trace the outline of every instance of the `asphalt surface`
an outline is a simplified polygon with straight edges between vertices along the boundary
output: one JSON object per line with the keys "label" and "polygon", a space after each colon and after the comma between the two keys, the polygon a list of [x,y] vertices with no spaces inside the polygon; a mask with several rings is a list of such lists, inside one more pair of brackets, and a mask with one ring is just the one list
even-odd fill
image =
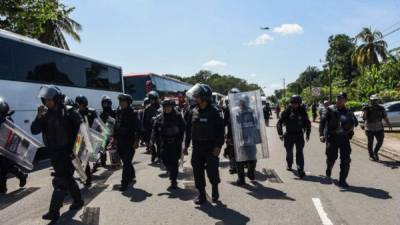
{"label": "asphalt surface", "polygon": [[[144,148],[138,149],[134,158],[138,181],[133,188],[123,193],[116,190],[121,178],[121,170],[113,171],[101,169],[95,174],[93,187],[89,188],[81,188],[86,204],[82,210],[68,213],[68,207],[71,202],[68,198],[62,209],[62,215],[57,224],[163,224],[186,225],[213,224],[220,225],[243,224],[301,224],[308,225],[319,224],[328,225],[332,224],[389,225],[400,225],[400,164],[384,158],[380,163],[369,161],[367,151],[353,144],[351,171],[348,180],[351,187],[343,190],[336,185],[339,172],[339,161],[335,166],[331,180],[325,178],[325,146],[318,141],[317,129],[313,128],[311,138],[305,148],[305,158],[307,175],[303,181],[294,173],[286,171],[285,150],[276,133],[276,127],[267,127],[270,154],[270,158],[259,160],[257,167],[256,181],[252,183],[248,181],[246,186],[240,187],[233,185],[236,177],[229,174],[226,159],[221,157],[220,172],[222,181],[220,186],[221,204],[206,204],[200,207],[192,203],[196,195],[189,159],[180,170],[179,190],[167,191],[169,183],[166,173],[157,166],[149,166],[150,156],[144,153]],[[0,225],[37,224],[49,224],[41,219],[41,215],[47,211],[52,190],[50,174],[51,170],[45,162],[38,165],[39,169],[31,173],[26,187],[19,190],[15,177],[9,180],[9,194],[0,196]],[[275,119],[269,124],[277,124]],[[211,194],[208,184],[208,193]]]}

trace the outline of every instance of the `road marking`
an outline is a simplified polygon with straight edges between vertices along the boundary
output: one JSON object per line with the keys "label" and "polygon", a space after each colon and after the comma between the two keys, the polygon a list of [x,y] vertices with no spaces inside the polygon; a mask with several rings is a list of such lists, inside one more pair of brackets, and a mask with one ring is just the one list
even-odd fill
{"label": "road marking", "polygon": [[321,220],[323,225],[333,225],[332,221],[329,219],[327,214],[324,210],[321,202],[319,198],[312,198],[312,200],[314,204],[315,208],[316,208]]}

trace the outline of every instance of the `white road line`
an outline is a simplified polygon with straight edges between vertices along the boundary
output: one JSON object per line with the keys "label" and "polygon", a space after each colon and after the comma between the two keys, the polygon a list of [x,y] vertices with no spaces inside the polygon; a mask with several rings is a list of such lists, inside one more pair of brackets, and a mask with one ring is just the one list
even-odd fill
{"label": "white road line", "polygon": [[329,219],[327,214],[324,210],[320,199],[318,198],[312,198],[312,200],[314,204],[315,208],[316,208],[321,220],[323,225],[333,225],[332,221]]}

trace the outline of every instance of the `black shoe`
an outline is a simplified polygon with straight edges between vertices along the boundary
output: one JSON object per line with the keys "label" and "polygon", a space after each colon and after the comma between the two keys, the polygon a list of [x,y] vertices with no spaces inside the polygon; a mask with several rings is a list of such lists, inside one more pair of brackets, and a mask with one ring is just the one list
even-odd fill
{"label": "black shoe", "polygon": [[379,161],[379,157],[378,153],[375,153],[374,156],[375,161]]}
{"label": "black shoe", "polygon": [[176,180],[172,180],[170,185],[169,188],[170,189],[177,189],[178,188],[177,181]]}
{"label": "black shoe", "polygon": [[339,183],[339,187],[346,188],[350,187],[349,186],[349,184],[344,180],[340,180]]}
{"label": "black shoe", "polygon": [[27,182],[27,179],[28,175],[27,174],[23,174],[21,178],[20,176],[19,188],[20,186],[21,188],[25,186]]}
{"label": "black shoe", "polygon": [[42,217],[43,220],[57,221],[58,220],[60,216],[59,212],[49,212],[45,214]]}
{"label": "black shoe", "polygon": [[214,203],[218,202],[219,198],[219,196],[218,185],[213,185],[212,188],[212,200]]}
{"label": "black shoe", "polygon": [[236,182],[236,185],[241,186],[245,185],[246,183],[244,178],[238,178]]}
{"label": "black shoe", "polygon": [[78,202],[72,202],[74,203],[70,205],[69,209],[70,211],[77,210],[81,209],[84,205],[84,203],[82,200]]}
{"label": "black shoe", "polygon": [[326,176],[327,178],[331,178],[331,170],[330,169],[326,169]]}
{"label": "black shoe", "polygon": [[231,169],[233,168],[229,169],[229,173],[232,174],[236,174],[237,173],[236,169]]}
{"label": "black shoe", "polygon": [[251,181],[254,181],[255,179],[255,174],[253,172],[249,172],[248,171],[247,176]]}
{"label": "black shoe", "polygon": [[123,192],[127,190],[128,186],[129,185],[122,185],[119,187],[119,191]]}
{"label": "black shoe", "polygon": [[205,194],[200,194],[196,199],[194,202],[196,205],[201,205],[207,202],[207,200]]}
{"label": "black shoe", "polygon": [[298,175],[302,180],[306,175],[306,174],[303,170],[299,169],[298,170]]}
{"label": "black shoe", "polygon": [[289,171],[293,171],[292,167],[291,166],[287,166],[286,170]]}

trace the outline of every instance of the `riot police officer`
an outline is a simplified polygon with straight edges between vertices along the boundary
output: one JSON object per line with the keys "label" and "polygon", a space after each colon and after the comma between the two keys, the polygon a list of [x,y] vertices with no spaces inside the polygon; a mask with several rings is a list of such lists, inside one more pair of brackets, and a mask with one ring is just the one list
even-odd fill
{"label": "riot police officer", "polygon": [[263,114],[266,125],[266,126],[270,126],[269,125],[270,116],[272,115],[272,111],[270,105],[269,101],[268,103],[267,101],[265,105],[263,108]]}
{"label": "riot police officer", "polygon": [[331,176],[331,172],[335,162],[338,157],[339,149],[340,151],[340,173],[339,186],[345,188],[349,186],[346,181],[346,179],[349,173],[351,160],[350,156],[351,152],[350,140],[354,134],[354,127],[358,125],[357,120],[352,112],[346,108],[345,104],[347,100],[347,94],[341,91],[336,98],[336,104],[328,107],[323,114],[320,121],[319,131],[320,137],[320,141],[324,143],[326,142],[327,167],[326,171],[326,175],[329,179]]}
{"label": "riot police officer", "polygon": [[221,148],[224,142],[224,123],[221,113],[217,107],[211,104],[212,89],[208,85],[202,84],[197,84],[187,91],[188,96],[195,99],[197,104],[195,108],[192,109],[188,119],[188,123],[186,129],[185,152],[192,141],[193,150],[191,162],[193,169],[195,185],[199,192],[199,196],[195,202],[197,204],[202,204],[206,202],[206,195],[205,188],[206,184],[204,170],[206,170],[209,179],[212,186],[212,201],[217,202],[219,198],[218,185],[220,181],[218,166],[219,166],[219,156]]}
{"label": "riot police officer", "polygon": [[[308,141],[310,136],[311,128],[311,123],[308,117],[307,113],[302,105],[302,101],[301,97],[297,95],[292,95],[290,102],[290,106],[282,112],[277,124],[277,129],[280,139],[284,141],[284,145],[287,153],[286,157],[287,165],[287,170],[291,171],[293,162],[293,149],[296,145],[296,161],[298,172],[299,177],[302,178],[305,176],[304,167],[304,158],[303,149],[305,144],[304,139],[304,131],[306,134],[306,140]],[[283,126],[287,127],[285,133],[283,133]]]}
{"label": "riot police officer", "polygon": [[[379,161],[378,153],[383,143],[384,139],[384,128],[382,120],[384,120],[391,130],[391,124],[388,119],[386,111],[384,107],[379,104],[380,98],[376,95],[370,95],[370,105],[364,107],[363,112],[363,118],[365,122],[365,132],[367,137],[368,143],[368,148],[370,160],[375,161]],[[376,138],[377,142],[375,149],[373,146],[374,138]]]}
{"label": "riot police officer", "polygon": [[[114,118],[115,120],[115,111],[112,107],[112,101],[110,97],[105,95],[101,98],[102,111],[99,116],[103,123],[107,123],[107,122],[109,118]],[[100,155],[100,162],[103,167],[107,166],[106,165],[106,161],[107,157],[106,152],[101,152]]]}
{"label": "riot police officer", "polygon": [[[0,194],[5,194],[7,191],[7,184],[6,186],[7,178],[7,174],[10,173],[14,174],[19,180],[19,186],[23,188],[26,184],[28,175],[21,170],[14,162],[5,157],[1,155],[0,156]],[[0,98],[0,125],[7,120],[12,120],[11,116],[13,112],[10,112],[10,108],[7,102]]]}
{"label": "riot police officer", "polygon": [[164,99],[162,103],[163,112],[156,117],[153,128],[151,142],[153,143],[157,141],[160,143],[161,158],[166,168],[169,173],[169,177],[171,181],[170,188],[175,189],[177,188],[177,180],[179,163],[179,159],[181,155],[182,149],[182,145],[185,129],[185,123],[183,119],[182,114],[175,109],[175,102],[170,99]]}
{"label": "riot police officer", "polygon": [[144,139],[148,146],[147,145],[147,150],[151,152],[152,155],[151,160],[152,164],[156,159],[157,157],[157,162],[160,156],[159,153],[159,149],[154,146],[149,144],[151,133],[153,127],[154,117],[158,115],[160,113],[159,94],[155,91],[149,91],[148,96],[150,103],[145,109],[143,115],[143,121]]}
{"label": "riot police officer", "polygon": [[[229,100],[228,98],[227,103],[228,103],[224,109],[224,124],[227,129],[226,140],[226,146],[224,152],[224,157],[228,158],[230,163],[229,164],[230,168],[229,170],[230,174],[234,174],[237,173],[236,163],[235,159],[234,148],[234,144],[232,132],[231,118],[230,113],[229,104]],[[233,94],[238,93],[241,91],[237,88],[233,88],[229,91],[228,95],[229,93]]]}
{"label": "riot police officer", "polygon": [[66,109],[64,105],[64,97],[59,88],[53,85],[45,85],[40,88],[39,97],[43,104],[38,109],[37,115],[31,126],[31,132],[35,135],[42,133],[44,143],[50,153],[50,157],[51,163],[54,169],[54,177],[52,182],[54,189],[51,200],[49,211],[41,218],[54,221],[59,218],[59,211],[62,206],[65,197],[68,192],[71,195],[74,203],[70,206],[70,210],[75,210],[81,208],[84,203],[82,199],[78,185],[73,177],[74,169],[72,162],[72,151],[74,143],[82,121],[80,115],[75,111]]}
{"label": "riot police officer", "polygon": [[[75,100],[75,102],[78,108],[78,111],[82,118],[85,120],[87,119],[89,127],[92,127],[94,121],[97,117],[97,114],[95,110],[91,108],[88,107],[88,101],[86,97],[82,95],[78,95]],[[88,163],[85,170],[85,172],[87,177],[85,185],[90,187],[92,179],[92,175],[91,168],[89,162]]]}
{"label": "riot police officer", "polygon": [[120,191],[125,191],[132,182],[135,183],[135,171],[132,162],[138,143],[138,128],[139,124],[137,115],[135,114],[133,110],[130,106],[132,102],[132,97],[127,94],[120,94],[118,97],[119,103],[119,107],[116,112],[116,121],[114,129],[114,139],[116,142],[118,152],[123,164],[122,180],[121,181]]}

